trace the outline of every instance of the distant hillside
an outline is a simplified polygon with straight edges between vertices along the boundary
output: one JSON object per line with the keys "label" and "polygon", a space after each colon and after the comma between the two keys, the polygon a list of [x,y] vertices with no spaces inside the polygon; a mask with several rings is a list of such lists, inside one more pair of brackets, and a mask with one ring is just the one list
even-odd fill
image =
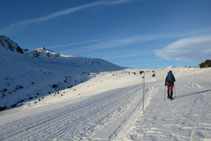
{"label": "distant hillside", "polygon": [[66,88],[70,88],[73,86],[88,80],[93,77],[98,73],[108,71],[114,71],[119,70],[123,68],[101,59],[93,59],[81,57],[66,56],[49,50],[42,47],[38,49],[31,51],[27,49],[23,49],[16,43],[9,38],[1,34],[0,39],[0,90],[0,110],[13,107],[20,106],[25,102],[29,100],[43,98],[47,95],[58,91]]}

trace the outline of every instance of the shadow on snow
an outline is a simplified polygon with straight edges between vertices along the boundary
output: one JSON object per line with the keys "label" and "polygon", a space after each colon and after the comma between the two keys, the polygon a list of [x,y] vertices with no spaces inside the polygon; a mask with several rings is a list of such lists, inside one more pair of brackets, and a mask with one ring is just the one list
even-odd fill
{"label": "shadow on snow", "polygon": [[176,100],[177,99],[185,98],[190,96],[197,95],[206,94],[207,92],[211,92],[211,89],[207,89],[209,90],[206,90],[195,92],[182,95],[176,96]]}

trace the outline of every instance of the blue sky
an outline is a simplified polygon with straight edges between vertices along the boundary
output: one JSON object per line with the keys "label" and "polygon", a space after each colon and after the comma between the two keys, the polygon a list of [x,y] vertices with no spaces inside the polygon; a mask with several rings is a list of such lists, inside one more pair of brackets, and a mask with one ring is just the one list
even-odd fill
{"label": "blue sky", "polygon": [[23,48],[27,48],[31,50],[38,48],[42,46],[54,51],[68,55],[96,58],[101,58],[121,66],[137,68],[158,68],[168,66],[182,66],[197,65],[206,59],[211,59],[211,20],[210,16],[211,12],[211,0],[29,0],[7,0],[0,3],[0,15],[1,19],[0,26],[0,34],[4,34],[8,36],[18,43]]}

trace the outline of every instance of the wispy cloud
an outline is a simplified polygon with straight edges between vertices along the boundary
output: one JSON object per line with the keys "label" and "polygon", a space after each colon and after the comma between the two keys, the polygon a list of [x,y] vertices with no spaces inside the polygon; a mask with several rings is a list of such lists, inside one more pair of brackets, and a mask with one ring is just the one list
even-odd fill
{"label": "wispy cloud", "polygon": [[4,33],[8,34],[14,32],[18,30],[22,30],[25,27],[31,24],[38,23],[46,21],[57,18],[61,16],[67,15],[75,12],[83,10],[87,8],[96,6],[101,4],[101,2],[93,2],[95,3],[86,4],[81,6],[75,7],[70,8],[55,12],[56,13],[52,13],[48,15],[43,16],[38,18],[30,19],[18,22],[18,23],[11,24],[4,28],[0,30],[0,33]]}
{"label": "wispy cloud", "polygon": [[195,62],[199,63],[207,59],[210,59],[211,57],[211,35],[206,35],[208,36],[202,36],[194,37],[184,38],[175,42],[160,50],[157,50],[155,51],[156,55],[165,59],[176,60],[180,60],[190,62]]}
{"label": "wispy cloud", "polygon": [[132,1],[133,0],[114,0],[116,1],[111,1],[108,3],[106,4],[109,5],[113,5],[125,3]]}
{"label": "wispy cloud", "polygon": [[103,40],[104,39],[100,39],[98,40],[91,40],[78,42],[63,44],[55,45],[51,46],[47,46],[48,49],[56,49],[61,48],[59,49],[63,48],[67,48],[72,47],[85,45],[90,44],[92,44]]}
{"label": "wispy cloud", "polygon": [[66,9],[61,10],[44,16],[32,19],[25,20],[15,23],[9,25],[2,29],[0,29],[0,33],[3,34],[10,34],[19,30],[21,30],[27,26],[36,23],[38,23],[46,21],[57,18],[62,16],[71,14],[85,9],[102,5],[108,6],[111,5],[115,5],[124,3],[132,1],[133,0],[105,0],[107,1],[102,0],[100,1],[99,1],[83,5],[75,7],[73,7]]}
{"label": "wispy cloud", "polygon": [[[127,46],[133,47],[135,44],[140,46],[141,48],[141,43],[143,43],[153,41],[158,41],[172,39],[176,40],[196,35],[201,35],[205,33],[205,31],[209,31],[208,33],[210,32],[210,28],[203,28],[203,29],[192,31],[188,31],[181,33],[165,33],[155,34],[157,33],[152,34],[136,35],[132,35],[120,38],[110,36],[107,38],[99,39],[84,41],[73,43],[63,44],[59,45],[47,46],[47,48],[51,49],[56,48],[57,50],[58,51],[64,54],[77,55],[83,55],[87,53],[92,53],[98,51],[100,51],[106,49],[117,48],[121,48]],[[124,57],[128,57],[126,56],[122,56],[122,58]]]}
{"label": "wispy cloud", "polygon": [[186,34],[177,34],[167,33],[165,34],[154,34],[142,35],[130,36],[123,38],[118,38],[120,39],[112,38],[114,39],[109,38],[109,39],[93,43],[89,44],[85,44],[76,48],[66,49],[60,49],[62,53],[80,53],[80,54],[92,52],[99,50],[113,48],[118,48],[139,43],[143,43],[145,42],[158,40],[167,39],[182,37],[186,36]]}
{"label": "wispy cloud", "polygon": [[145,56],[151,55],[154,53],[150,53],[145,51],[146,52],[138,53],[131,53],[133,54],[129,53],[124,54],[126,55],[113,56],[103,57],[103,59],[115,59],[128,58],[140,57],[141,55],[142,57]]}

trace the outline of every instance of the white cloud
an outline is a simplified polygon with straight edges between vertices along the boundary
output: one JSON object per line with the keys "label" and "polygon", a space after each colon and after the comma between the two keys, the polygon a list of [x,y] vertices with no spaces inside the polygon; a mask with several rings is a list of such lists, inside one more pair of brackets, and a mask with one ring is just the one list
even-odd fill
{"label": "white cloud", "polygon": [[14,32],[18,30],[20,30],[27,26],[28,25],[35,23],[39,23],[45,21],[57,18],[61,16],[67,15],[75,12],[83,10],[87,8],[96,6],[101,4],[101,2],[93,2],[95,3],[86,4],[81,6],[75,7],[70,8],[55,12],[56,13],[52,13],[48,15],[37,18],[31,19],[26,20],[18,22],[18,23],[11,24],[4,28],[0,30],[0,34],[1,32],[5,34],[5,33],[8,34],[12,32]]}
{"label": "white cloud", "polygon": [[136,53],[131,53],[127,54],[126,52],[126,55],[112,56],[102,57],[105,59],[114,59],[127,58],[139,57],[142,56],[143,57],[144,56],[151,55],[154,53],[150,53],[145,51],[145,52],[138,53],[140,52]]}
{"label": "white cloud", "polygon": [[94,7],[101,5],[105,5],[106,6],[120,4],[128,2],[133,0],[118,0],[102,1],[103,0],[99,1],[83,5],[75,7],[72,7],[67,9],[61,10],[51,14],[36,18],[32,19],[30,19],[26,20],[11,24],[2,29],[0,29],[0,33],[5,34],[9,34],[15,32],[19,30],[21,30],[27,26],[34,23],[38,23],[46,21],[57,18],[61,16],[67,15],[79,11],[89,8]]}
{"label": "white cloud", "polygon": [[50,46],[47,46],[48,49],[62,48],[70,47],[75,46],[80,46],[86,44],[90,44],[96,42],[102,41],[104,39],[100,39],[98,40],[91,40],[78,42],[72,43],[63,44]]}
{"label": "white cloud", "polygon": [[[113,5],[125,3],[132,1],[133,0],[115,0],[110,2],[105,4],[109,5]],[[109,0],[105,0],[107,1]]]}
{"label": "white cloud", "polygon": [[127,45],[131,45],[137,43],[145,42],[153,40],[156,40],[162,38],[166,38],[166,35],[162,35],[162,37],[159,33],[159,35],[151,35],[135,36],[129,37],[118,39],[105,39],[102,41],[97,42],[90,44],[80,46],[76,48],[70,49],[64,49],[61,51],[62,53],[69,52],[78,52],[83,53],[92,52],[98,50],[111,48],[115,48],[122,47]]}
{"label": "white cloud", "polygon": [[182,61],[199,63],[207,59],[211,59],[211,35],[206,35],[208,36],[202,36],[185,38],[172,43],[173,44],[170,44],[166,47],[160,50],[157,50],[155,51],[156,55],[161,57],[165,59],[174,60],[182,60]]}
{"label": "white cloud", "polygon": [[129,45],[138,44],[136,43],[141,43],[158,40],[168,39],[173,38],[183,37],[187,34],[177,34],[167,33],[165,34],[155,34],[141,35],[129,36],[124,38],[120,38],[118,39],[114,38],[104,39],[104,40],[87,44],[82,44],[84,45],[79,46],[76,48],[66,49],[62,49],[62,45],[61,48],[61,52],[64,53],[72,53],[70,52],[79,53],[86,53],[95,51],[104,49],[115,48],[120,48]]}

